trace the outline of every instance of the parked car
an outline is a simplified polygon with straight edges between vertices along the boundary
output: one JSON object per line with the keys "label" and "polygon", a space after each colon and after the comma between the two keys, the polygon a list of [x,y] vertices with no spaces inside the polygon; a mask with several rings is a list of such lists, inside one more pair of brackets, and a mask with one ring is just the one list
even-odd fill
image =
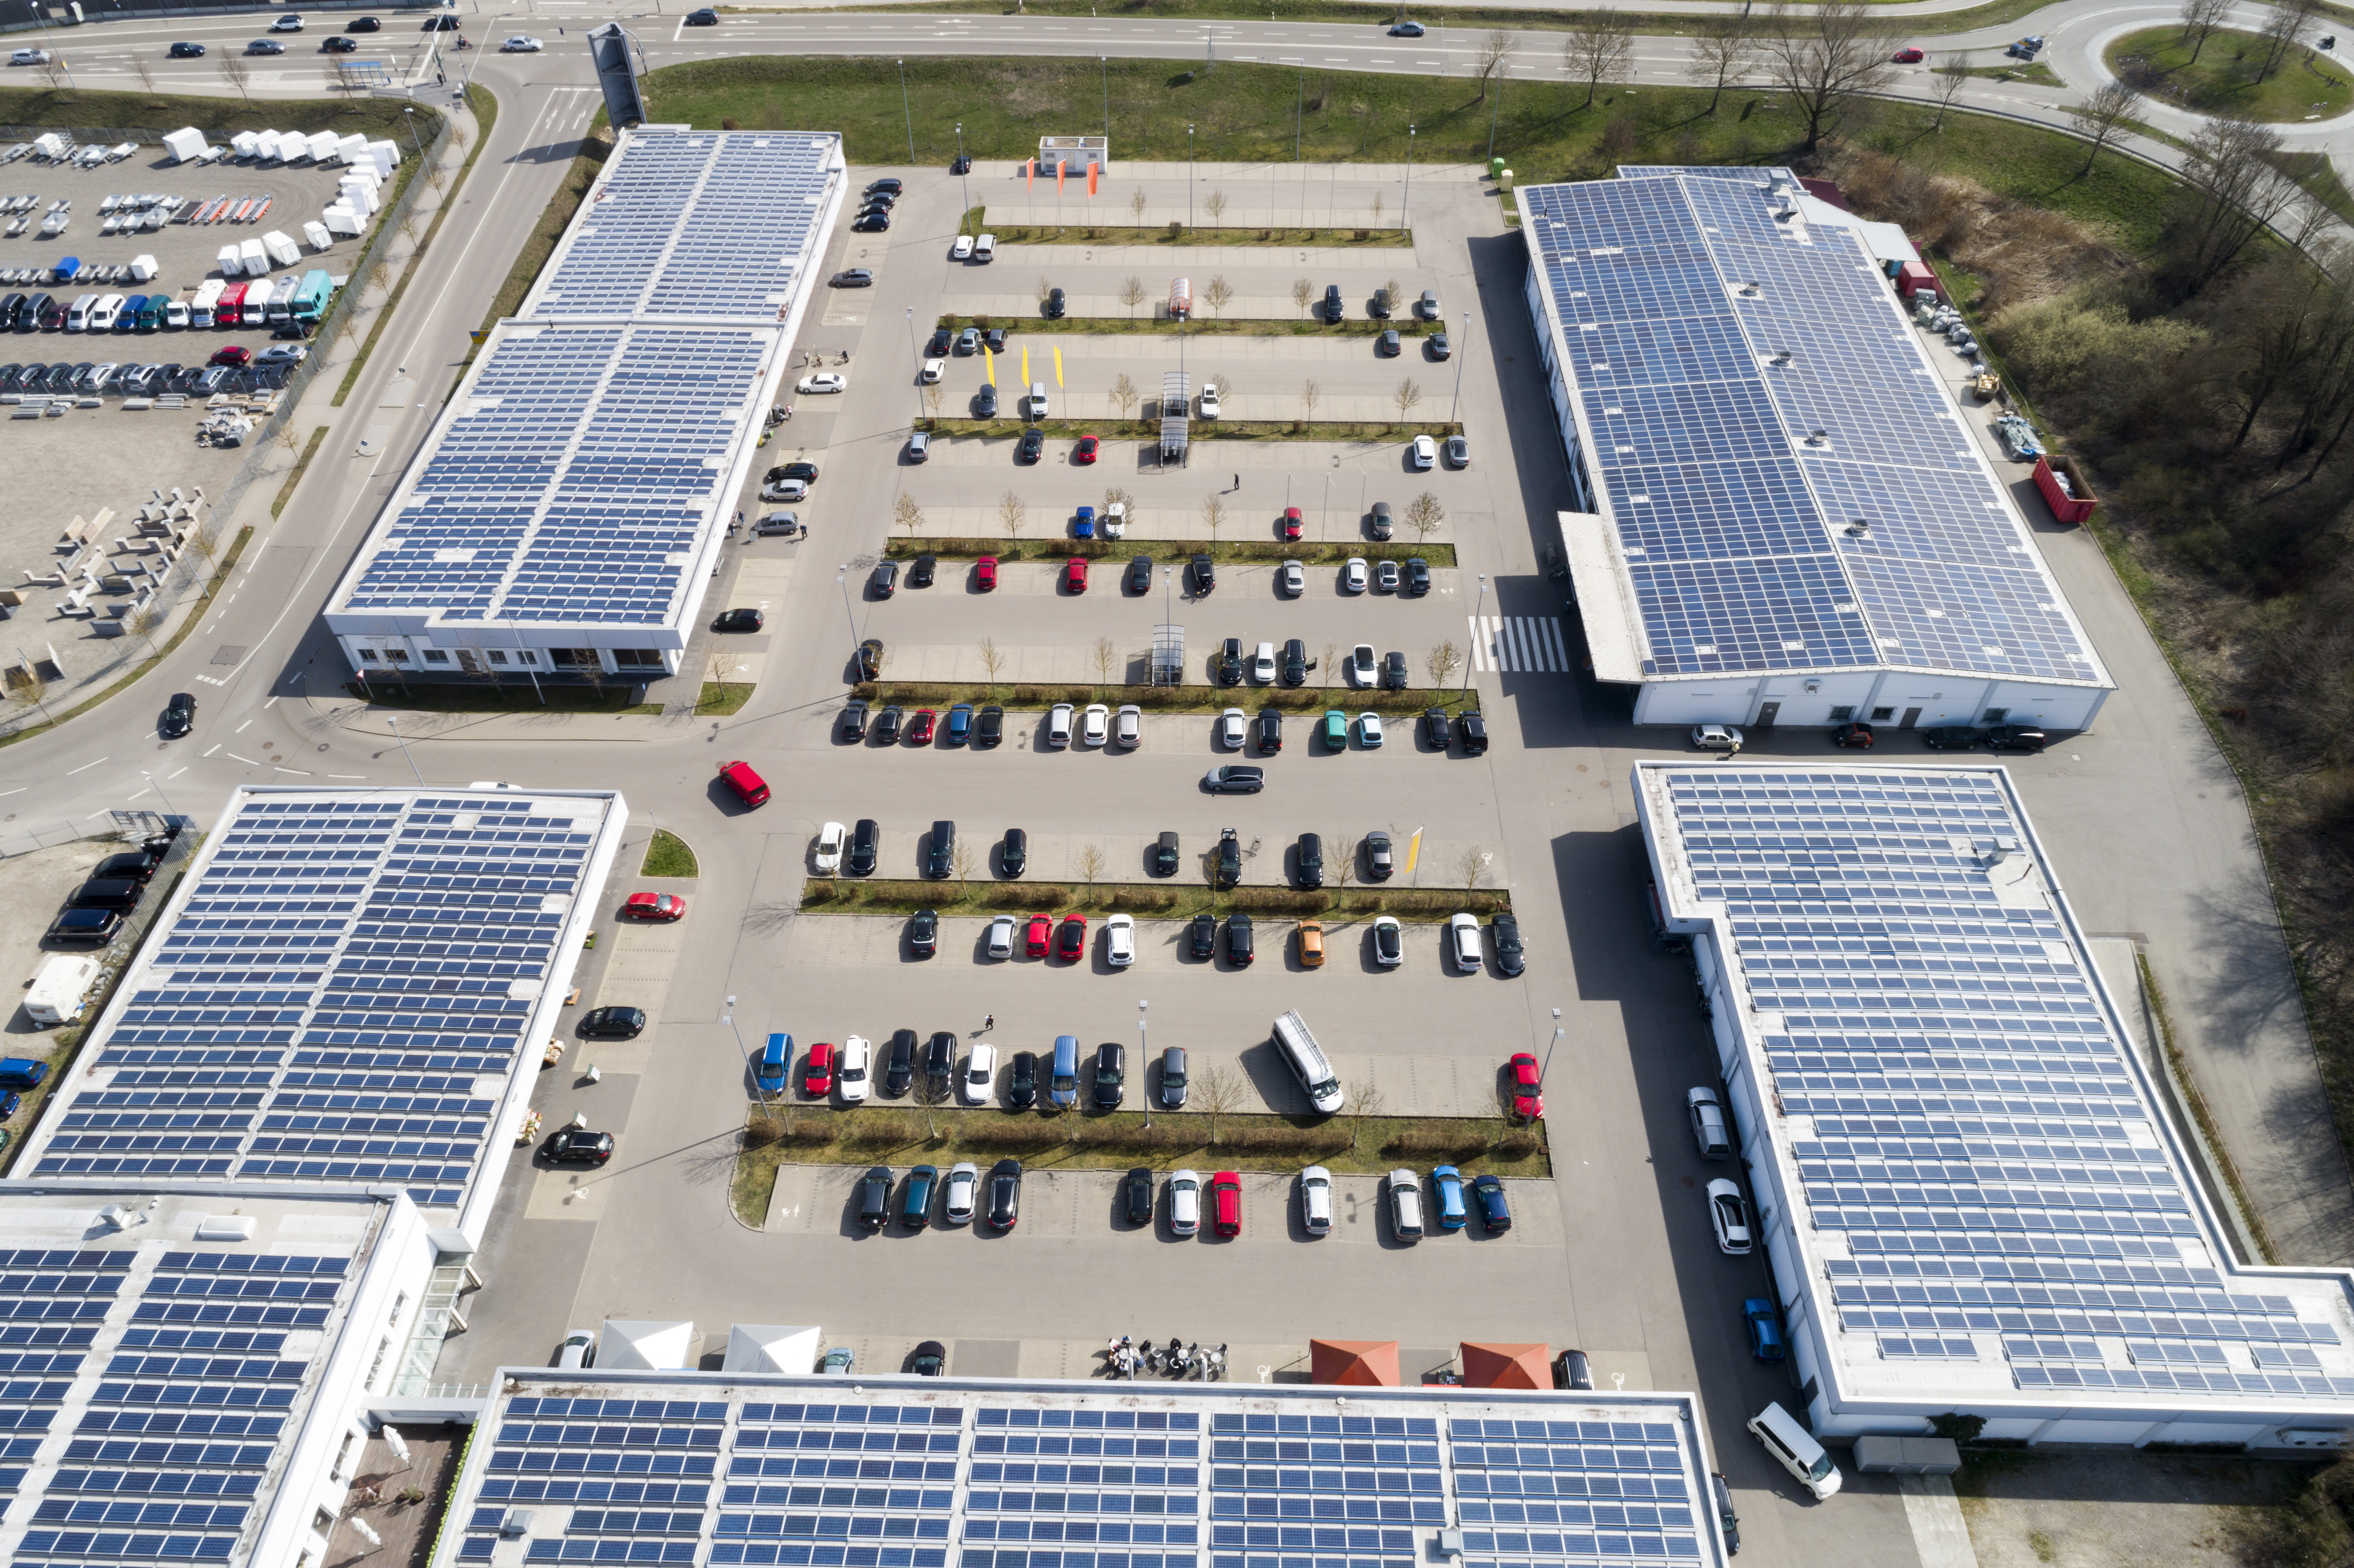
{"label": "parked car", "polygon": [[979,1175],[977,1165],[965,1160],[951,1167],[943,1189],[942,1219],[948,1224],[959,1225],[970,1224],[978,1206]]}
{"label": "parked car", "polygon": [[831,1043],[816,1043],[803,1060],[801,1077],[804,1097],[811,1098],[823,1098],[832,1092],[837,1048]]}
{"label": "parked car", "polygon": [[870,1167],[860,1181],[858,1187],[858,1217],[862,1228],[871,1233],[881,1230],[887,1222],[890,1211],[890,1195],[895,1175],[888,1166]]}
{"label": "parked car", "polygon": [[1204,779],[1204,787],[1212,793],[1258,793],[1264,787],[1265,778],[1263,769],[1256,766],[1241,765],[1230,765],[1211,769]]}
{"label": "parked car", "polygon": [[1417,1176],[1410,1169],[1399,1168],[1391,1171],[1384,1183],[1393,1235],[1401,1242],[1416,1242],[1426,1234],[1422,1189]]}
{"label": "parked car", "polygon": [[1173,875],[1180,867],[1180,835],[1172,831],[1164,831],[1159,834],[1150,854],[1149,868],[1151,874],[1158,876]]}
{"label": "parked car", "polygon": [[541,1153],[552,1163],[567,1164],[603,1165],[609,1161],[615,1149],[615,1138],[610,1133],[569,1127],[560,1128],[542,1142]]}
{"label": "parked car", "polygon": [[1302,1227],[1311,1235],[1328,1234],[1332,1225],[1333,1209],[1331,1181],[1329,1169],[1312,1164],[1301,1171],[1299,1184]]}
{"label": "parked car", "polygon": [[671,922],[683,917],[686,908],[685,901],[678,895],[642,891],[630,895],[623,906],[622,914],[629,918],[652,922]]}
{"label": "parked car", "polygon": [[1512,1116],[1522,1122],[1533,1122],[1543,1115],[1541,1070],[1538,1060],[1532,1053],[1522,1052],[1514,1054],[1508,1065],[1511,1076]]}
{"label": "parked car", "polygon": [[1213,1176],[1210,1186],[1210,1203],[1213,1229],[1219,1236],[1229,1237],[1238,1235],[1242,1225],[1241,1185],[1238,1174],[1233,1171],[1219,1171]]}
{"label": "parked car", "polygon": [[1009,1158],[997,1161],[989,1175],[988,1216],[990,1224],[1001,1232],[1010,1232],[1017,1224],[1023,1171],[1020,1161]]}
{"label": "parked car", "polygon": [[582,1016],[576,1029],[581,1037],[594,1039],[631,1039],[642,1033],[647,1023],[647,1015],[642,1009],[622,1005],[609,1005],[593,1009]]}
{"label": "parked car", "polygon": [[1774,1300],[1765,1298],[1750,1298],[1744,1300],[1743,1310],[1745,1334],[1754,1358],[1763,1361],[1777,1361],[1786,1358],[1787,1347]]}
{"label": "parked car", "polygon": [[1473,1201],[1484,1229],[1490,1234],[1500,1234],[1511,1228],[1512,1221],[1502,1179],[1491,1173],[1484,1173],[1473,1179],[1472,1187]]}
{"label": "parked car", "polygon": [[1099,1111],[1118,1110],[1124,1100],[1125,1080],[1125,1047],[1117,1043],[1107,1043],[1098,1047],[1091,1077],[1091,1103]]}
{"label": "parked car", "polygon": [[997,1061],[996,1046],[987,1042],[978,1042],[970,1048],[960,1082],[963,1098],[968,1105],[980,1106],[988,1103],[994,1087]]}
{"label": "parked car", "polygon": [[1460,912],[1450,917],[1448,924],[1449,950],[1457,969],[1465,974],[1478,972],[1483,966],[1479,924],[1476,916],[1466,912]]}
{"label": "parked car", "polygon": [[924,1164],[912,1167],[904,1192],[899,1216],[901,1223],[909,1229],[921,1230],[929,1226],[932,1203],[939,1184],[939,1172],[935,1166]]}
{"label": "parked car", "polygon": [[1201,1179],[1198,1172],[1189,1169],[1181,1169],[1172,1172],[1165,1185],[1168,1198],[1170,1229],[1173,1235],[1189,1236],[1197,1234],[1200,1226],[1202,1205]]}
{"label": "parked car", "polygon": [[871,1086],[869,1078],[872,1048],[870,1043],[862,1037],[851,1034],[842,1043],[835,1072],[837,1091],[845,1105],[863,1104],[868,1097]]}
{"label": "parked car", "polygon": [[1746,1203],[1736,1183],[1729,1180],[1718,1179],[1709,1182],[1706,1191],[1712,1227],[1721,1251],[1733,1255],[1746,1255],[1752,1251],[1753,1230]]}
{"label": "parked car", "polygon": [[1375,961],[1379,967],[1394,969],[1401,966],[1403,961],[1403,932],[1401,924],[1395,917],[1385,915],[1376,917],[1370,930]]}
{"label": "parked car", "polygon": [[1249,915],[1238,912],[1229,916],[1225,928],[1228,963],[1236,967],[1247,967],[1253,963],[1255,957],[1255,936],[1253,924]]}
{"label": "parked car", "polygon": [[1133,964],[1135,956],[1134,917],[1122,912],[1109,916],[1105,922],[1105,958],[1108,964],[1116,968],[1125,968]]}

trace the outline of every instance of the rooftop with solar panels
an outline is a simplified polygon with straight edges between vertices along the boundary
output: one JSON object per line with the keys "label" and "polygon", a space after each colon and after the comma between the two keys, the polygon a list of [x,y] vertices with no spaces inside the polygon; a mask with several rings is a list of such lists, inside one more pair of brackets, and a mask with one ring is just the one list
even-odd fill
{"label": "rooftop with solar panels", "polygon": [[441,1562],[499,1563],[612,1561],[842,1568],[1401,1568],[1440,1560],[1440,1531],[1460,1530],[1460,1568],[1555,1568],[1564,1562],[1723,1563],[1691,1396],[1253,1385],[1092,1386],[1085,1383],[940,1380],[876,1388],[840,1378],[599,1370],[506,1369],[452,1497]]}
{"label": "rooftop with solar panels", "polygon": [[[2052,575],[2010,489],[1970,430],[1940,365],[1890,288],[1878,249],[1894,226],[1867,224],[1807,193],[1784,170],[1629,167],[1616,180],[1522,187],[1517,194],[1533,260],[1530,297],[1585,512],[1564,516],[1564,546],[1596,675],[1607,681],[1734,689],[1723,677],[1802,674],[1849,692],[1876,671],[1949,677],[1961,722],[1977,720],[1963,683],[2031,686],[2086,722],[2110,677]],[[1663,709],[1638,721],[1677,722]]]}
{"label": "rooftop with solar panels", "polygon": [[2244,1266],[2199,1181],[2006,771],[1997,767],[1723,767],[1639,763],[1635,787],[1667,921],[1693,938],[1741,1150],[1750,1164],[1769,1259],[1819,1435],[1887,1429],[1890,1417],[1960,1409],[1988,1416],[1988,1438],[2245,1443],[2270,1427],[2338,1425],[2354,1396],[2354,1272]]}

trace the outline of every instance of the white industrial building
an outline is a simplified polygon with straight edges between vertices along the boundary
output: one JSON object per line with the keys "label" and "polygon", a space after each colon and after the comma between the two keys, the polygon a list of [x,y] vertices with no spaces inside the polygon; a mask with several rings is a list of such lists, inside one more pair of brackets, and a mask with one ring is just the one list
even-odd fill
{"label": "white industrial building", "polygon": [[2243,1444],[2256,1451],[2345,1446],[2354,1431],[2354,1271],[2241,1263],[2168,1118],[2007,772],[1999,767],[1804,767],[1645,762],[1632,776],[1665,929],[1691,939],[1736,1144],[1726,1175],[1745,1175],[1806,1412],[1819,1436],[1925,1435],[1940,1414],[1980,1417],[1988,1439],[2147,1445]]}
{"label": "white industrial building", "polygon": [[639,127],[626,130],[516,317],[496,323],[328,601],[325,620],[360,680],[641,684],[676,673],[789,366],[788,351],[820,281],[815,271],[845,193],[847,172],[838,134]]}
{"label": "white industrial building", "polygon": [[1882,275],[1891,236],[1804,192],[1786,170],[1628,169],[1617,180],[1522,187],[1517,194],[1531,260],[1528,301],[1580,511],[1561,514],[1562,539],[1596,679],[1635,687],[1637,724],[1832,725],[1856,719],[1891,727],[2020,724],[2070,732],[2090,726],[2113,683],[2037,549],[2033,535]]}

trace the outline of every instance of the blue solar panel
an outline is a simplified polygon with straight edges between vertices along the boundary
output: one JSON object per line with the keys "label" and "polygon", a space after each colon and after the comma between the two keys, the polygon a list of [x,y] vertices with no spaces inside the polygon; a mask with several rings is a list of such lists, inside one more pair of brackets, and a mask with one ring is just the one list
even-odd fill
{"label": "blue solar panel", "polygon": [[2094,682],[2102,677],[2086,643],[1854,229],[1779,215],[1769,170],[1641,168],[1615,182],[1524,187],[1519,195],[1592,442],[1583,456],[1617,527],[1644,632],[1647,675],[1901,665],[2046,680]]}

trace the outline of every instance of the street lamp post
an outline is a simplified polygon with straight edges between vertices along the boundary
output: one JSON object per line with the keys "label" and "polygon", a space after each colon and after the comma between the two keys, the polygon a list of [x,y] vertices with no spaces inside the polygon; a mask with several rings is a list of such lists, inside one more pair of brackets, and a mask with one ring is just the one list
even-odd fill
{"label": "street lamp post", "polygon": [[416,111],[413,105],[405,109],[405,122],[412,137],[412,144],[421,165],[422,160],[421,144],[418,137],[414,117]]}
{"label": "street lamp post", "polygon": [[842,590],[846,620],[852,636],[854,661],[856,657],[858,641],[856,622],[846,584],[847,566],[843,564],[838,567],[837,582]]}
{"label": "street lamp post", "polygon": [[143,769],[140,774],[155,790],[159,797],[164,802],[166,812],[177,816],[176,810],[171,807],[167,797],[163,790],[160,783],[152,773]]}
{"label": "street lamp post", "polygon": [[1402,232],[1408,227],[1407,213],[1410,206],[1411,178],[1416,127],[1409,123],[1409,155],[1404,191],[1402,197],[1400,228]]}
{"label": "street lamp post", "polygon": [[[907,307],[906,317],[912,357],[917,357],[920,369],[921,359],[917,351],[917,341],[913,334],[912,307]],[[922,385],[919,380],[915,390],[918,401],[917,424],[920,425],[925,416],[925,408]],[[1459,374],[1458,370],[1458,390],[1459,387]]]}
{"label": "street lamp post", "polygon": [[1099,57],[1099,66],[1102,75],[1103,98],[1104,101],[1104,120],[1106,146],[1104,154],[1105,162],[1108,162],[1108,57]]}
{"label": "street lamp post", "polygon": [[1488,587],[1488,575],[1480,572],[1479,578],[1480,587],[1478,606],[1471,622],[1472,630],[1472,648],[1468,652],[1465,661],[1465,678],[1462,694],[1458,700],[1468,702],[1468,694],[1480,634],[1479,628],[1480,614],[1484,609],[1484,600]]}
{"label": "street lamp post", "polygon": [[405,758],[410,762],[412,772],[420,787],[425,782],[412,755],[409,751],[405,739],[398,731],[397,717],[387,714],[387,718],[392,732],[403,753]]}
{"label": "street lamp post", "polygon": [[912,129],[912,111],[906,81],[904,58],[897,61],[903,96],[903,112],[906,118],[908,141],[909,161],[911,166],[916,161],[916,153]]}
{"label": "street lamp post", "polygon": [[1564,1033],[1561,1021],[1562,1012],[1560,1008],[1553,1008],[1552,1013],[1555,1025],[1552,1040],[1548,1044],[1544,1061],[1541,1068],[1540,1087],[1549,1075],[1551,1054]]}
{"label": "street lamp post", "polygon": [[1455,423],[1459,416],[1459,397],[1463,358],[1468,349],[1469,333],[1471,318],[1470,313],[1467,310],[1464,313],[1463,342],[1456,346],[1453,356],[1458,364],[1453,392],[1450,404],[1450,424]]}
{"label": "street lamp post", "polygon": [[1189,240],[1193,224],[1194,141],[1194,125],[1188,123],[1188,150],[1189,169],[1187,228]]}
{"label": "street lamp post", "polygon": [[729,1026],[734,1033],[745,1060],[747,1070],[751,1075],[765,1113],[774,1114],[767,1092],[761,1085],[759,1075],[751,1059],[748,1046],[734,1016],[736,996],[730,995],[726,998],[726,1011],[723,1019]]}
{"label": "street lamp post", "polygon": [[1144,1127],[1150,1128],[1152,1092],[1147,1078],[1147,1066],[1149,1056],[1146,1013],[1149,1004],[1145,1000],[1139,1000],[1140,1054],[1137,1065],[1137,1074],[1144,1107]]}

